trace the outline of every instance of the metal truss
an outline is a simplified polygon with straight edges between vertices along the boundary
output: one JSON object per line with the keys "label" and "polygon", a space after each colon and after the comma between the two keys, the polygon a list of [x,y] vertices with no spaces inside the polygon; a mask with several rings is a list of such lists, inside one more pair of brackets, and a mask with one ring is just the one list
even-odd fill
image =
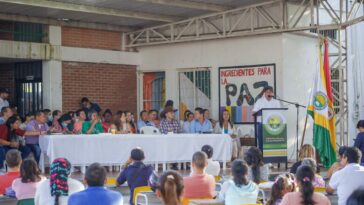
{"label": "metal truss", "polygon": [[[317,37],[325,36],[329,38],[330,54],[334,100],[334,104],[337,117],[337,127],[340,145],[348,145],[348,124],[347,81],[347,39],[347,27],[360,22],[364,20],[362,13],[364,0],[338,0],[340,9],[333,9],[332,0],[274,0],[266,2],[221,12],[162,25],[131,32],[126,34],[127,48],[195,41],[267,34],[290,32],[305,34],[317,33]],[[325,22],[323,19],[331,19]],[[322,18],[325,14],[326,18]],[[330,33],[335,35],[327,35]]]}

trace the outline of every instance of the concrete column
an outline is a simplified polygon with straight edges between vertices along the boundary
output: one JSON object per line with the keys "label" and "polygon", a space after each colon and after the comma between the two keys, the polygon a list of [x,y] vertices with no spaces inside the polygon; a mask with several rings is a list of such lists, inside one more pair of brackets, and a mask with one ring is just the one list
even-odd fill
{"label": "concrete column", "polygon": [[[56,109],[62,109],[62,62],[55,60],[51,60],[47,61],[43,61],[43,107],[53,110]],[[49,43],[52,45],[61,46],[61,26],[53,26],[49,25]]]}

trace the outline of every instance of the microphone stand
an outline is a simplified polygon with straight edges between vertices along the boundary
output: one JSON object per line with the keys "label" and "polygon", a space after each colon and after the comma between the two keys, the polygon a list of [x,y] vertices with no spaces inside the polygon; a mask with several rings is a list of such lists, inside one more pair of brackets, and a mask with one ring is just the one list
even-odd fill
{"label": "microphone stand", "polygon": [[271,96],[275,99],[279,101],[287,103],[291,105],[294,105],[296,108],[296,152],[297,150],[296,155],[296,159],[298,162],[299,145],[298,146],[299,142],[299,135],[298,137],[299,133],[299,110],[300,106],[301,108],[305,108],[307,107],[296,102],[287,101],[282,99],[277,98],[273,96]]}

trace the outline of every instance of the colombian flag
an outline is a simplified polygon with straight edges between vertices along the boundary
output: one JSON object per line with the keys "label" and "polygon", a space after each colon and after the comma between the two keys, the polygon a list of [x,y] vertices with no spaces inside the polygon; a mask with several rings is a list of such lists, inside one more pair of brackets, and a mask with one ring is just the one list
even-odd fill
{"label": "colombian flag", "polygon": [[[322,164],[326,167],[330,167],[334,163],[336,162],[336,139],[335,116],[333,104],[333,99],[331,83],[331,78],[329,65],[328,48],[328,44],[327,39],[325,39],[323,45],[321,43],[319,54],[319,59],[320,64],[317,68],[314,84],[311,94],[310,101],[308,107],[308,114],[312,117],[314,121],[313,136],[313,143],[319,153]],[[322,48],[324,48],[324,55],[322,55]]]}

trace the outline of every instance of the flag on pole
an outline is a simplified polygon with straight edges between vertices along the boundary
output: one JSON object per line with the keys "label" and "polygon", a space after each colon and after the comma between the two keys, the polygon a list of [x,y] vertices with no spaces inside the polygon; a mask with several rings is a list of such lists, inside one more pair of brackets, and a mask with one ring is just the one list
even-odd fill
{"label": "flag on pole", "polygon": [[[313,88],[311,94],[310,101],[308,107],[308,114],[312,117],[314,121],[313,134],[313,143],[318,152],[320,156],[321,162],[325,167],[329,167],[336,162],[336,139],[335,116],[333,104],[333,99],[331,81],[331,77],[329,65],[328,48],[328,43],[326,38],[323,44],[320,45],[319,56],[319,65],[316,72]],[[322,47],[324,50],[324,55],[322,55]]]}

